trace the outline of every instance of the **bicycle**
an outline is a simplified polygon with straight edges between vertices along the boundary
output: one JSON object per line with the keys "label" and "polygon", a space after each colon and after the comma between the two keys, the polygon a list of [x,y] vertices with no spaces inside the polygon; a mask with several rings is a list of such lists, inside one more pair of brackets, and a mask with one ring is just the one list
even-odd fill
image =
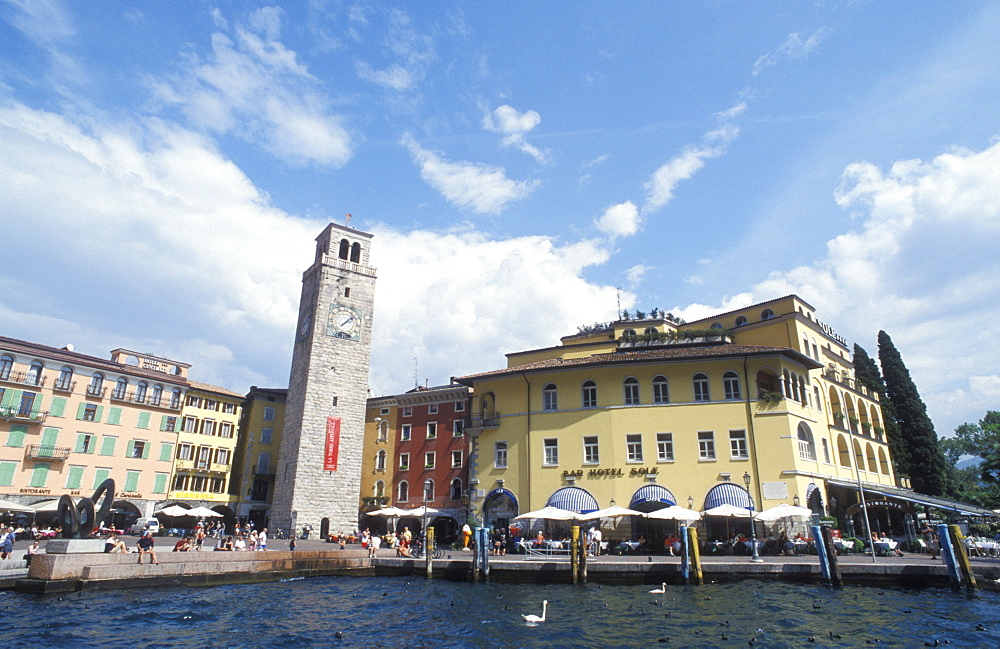
{"label": "bicycle", "polygon": [[[416,540],[411,544],[410,553],[412,558],[423,558],[424,554],[424,544]],[[432,554],[433,559],[443,559],[445,552],[443,548],[439,547],[435,547]]]}

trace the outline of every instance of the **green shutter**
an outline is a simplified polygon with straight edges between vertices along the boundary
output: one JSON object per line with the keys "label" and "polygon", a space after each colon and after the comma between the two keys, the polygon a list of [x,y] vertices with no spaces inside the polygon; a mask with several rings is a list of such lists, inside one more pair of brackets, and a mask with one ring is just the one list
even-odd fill
{"label": "green shutter", "polygon": [[93,487],[95,489],[109,477],[110,471],[109,469],[97,469],[95,475],[95,479]]}
{"label": "green shutter", "polygon": [[0,403],[0,407],[8,407],[14,404],[20,404],[20,397],[23,391],[19,390],[6,390],[3,396],[3,399]]}
{"label": "green shutter", "polygon": [[29,484],[30,487],[40,488],[45,487],[48,474],[50,469],[50,465],[46,463],[36,463],[33,470]]}
{"label": "green shutter", "polygon": [[0,462],[0,486],[12,486],[14,474],[17,466],[17,462]]}
{"label": "green shutter", "polygon": [[80,489],[84,472],[84,467],[72,466],[74,467],[70,467],[65,489]]}
{"label": "green shutter", "polygon": [[41,440],[41,446],[46,447],[55,447],[57,444],[59,430],[55,428],[44,428]]}
{"label": "green shutter", "polygon": [[73,452],[80,453],[84,453],[84,446],[86,439],[87,435],[83,433],[78,433],[75,447]]}
{"label": "green shutter", "polygon": [[161,448],[160,452],[159,461],[166,461],[168,462],[172,460],[173,450],[173,444],[169,443],[161,442]]}
{"label": "green shutter", "polygon": [[101,421],[103,416],[104,406],[97,406],[95,417],[94,421],[99,422]]}
{"label": "green shutter", "polygon": [[53,397],[49,413],[52,416],[59,417],[63,417],[64,415],[67,399],[63,397]]}
{"label": "green shutter", "polygon": [[132,458],[134,455],[135,440],[129,440],[127,447],[125,457]]}
{"label": "green shutter", "polygon": [[168,478],[168,474],[158,473],[155,476],[154,486],[153,489],[153,493],[161,494],[166,493],[166,487]]}
{"label": "green shutter", "polygon": [[166,415],[162,415],[161,417],[161,421],[159,430],[162,431],[166,431],[167,426],[168,416]]}
{"label": "green shutter", "polygon": [[86,408],[88,404],[85,402],[81,402],[78,407],[76,419],[79,420],[84,420]]}
{"label": "green shutter", "polygon": [[7,446],[16,447],[23,447],[24,443],[24,438],[27,431],[27,427],[22,425],[14,425],[9,432]]}
{"label": "green shutter", "polygon": [[150,454],[151,442],[147,441],[144,444],[142,455],[142,459],[148,459]]}
{"label": "green shutter", "polygon": [[104,455],[109,456],[114,455],[117,439],[116,437],[104,436],[102,439],[102,443],[100,453],[100,455]]}
{"label": "green shutter", "polygon": [[139,414],[137,426],[138,428],[147,429],[150,427],[150,412],[140,412]]}
{"label": "green shutter", "polygon": [[121,420],[122,408],[120,407],[111,407],[109,411],[107,423],[111,425],[119,425]]}
{"label": "green shutter", "polygon": [[137,490],[140,472],[136,471],[127,471],[125,484],[124,489],[127,492],[134,492]]}

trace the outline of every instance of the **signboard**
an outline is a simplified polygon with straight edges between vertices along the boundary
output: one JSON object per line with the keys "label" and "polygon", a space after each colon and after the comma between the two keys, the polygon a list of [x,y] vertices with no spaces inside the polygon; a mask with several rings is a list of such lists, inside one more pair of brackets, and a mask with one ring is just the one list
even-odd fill
{"label": "signboard", "polygon": [[324,470],[331,471],[336,471],[338,462],[341,421],[339,417],[327,417],[326,439],[324,457]]}
{"label": "signboard", "polygon": [[788,499],[788,486],[786,481],[776,481],[774,482],[764,482],[762,485],[763,499],[768,500],[784,500]]}

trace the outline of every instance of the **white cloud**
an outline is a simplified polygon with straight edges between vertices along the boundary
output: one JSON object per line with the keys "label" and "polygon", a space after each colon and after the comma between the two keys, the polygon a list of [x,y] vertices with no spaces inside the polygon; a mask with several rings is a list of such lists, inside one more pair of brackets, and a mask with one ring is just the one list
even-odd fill
{"label": "white cloud", "polygon": [[[258,144],[276,156],[293,164],[313,163],[337,167],[346,163],[352,155],[351,137],[342,124],[342,119],[328,110],[328,101],[317,89],[318,85],[294,51],[287,49],[280,40],[281,10],[273,7],[260,9],[251,13],[245,25],[236,25],[232,37],[220,32],[213,34],[211,40],[212,52],[203,58],[193,53],[185,62],[181,72],[167,79],[149,81],[157,97],[165,103],[176,105],[193,125],[218,133],[231,133]],[[222,15],[215,15],[215,24],[224,30],[227,25]]]}
{"label": "white cloud", "polygon": [[493,214],[501,212],[511,202],[525,197],[538,186],[538,181],[516,181],[509,179],[503,169],[470,162],[450,162],[443,159],[437,154],[423,148],[407,133],[400,142],[408,149],[420,168],[422,178],[449,201],[460,208],[483,214]]}
{"label": "white cloud", "polygon": [[629,201],[608,207],[597,222],[597,227],[603,232],[613,238],[633,235],[638,231],[641,221],[636,205]]}
{"label": "white cloud", "polygon": [[766,68],[774,66],[783,58],[796,59],[805,57],[816,48],[829,31],[827,28],[820,28],[804,39],[799,33],[790,33],[778,49],[767,53],[758,58],[753,65],[752,75],[757,76]]}
{"label": "white cloud", "polygon": [[500,143],[506,147],[515,147],[534,158],[541,163],[546,163],[549,158],[549,154],[540,150],[526,141],[523,136],[541,123],[541,115],[532,109],[520,114],[515,108],[505,104],[495,109],[492,114],[486,114],[482,121],[483,128],[490,131],[499,133],[504,136]]}
{"label": "white cloud", "polygon": [[633,288],[639,285],[642,281],[645,275],[650,269],[649,265],[641,264],[637,264],[626,270],[626,279],[629,286]]}
{"label": "white cloud", "polygon": [[[420,35],[412,26],[412,21],[408,14],[396,8],[389,15],[389,27],[385,40],[386,56],[395,60],[380,67],[365,61],[357,61],[354,68],[360,78],[397,92],[412,90],[425,78],[428,68],[435,58],[433,40],[428,36]],[[361,24],[367,25],[367,20]]]}

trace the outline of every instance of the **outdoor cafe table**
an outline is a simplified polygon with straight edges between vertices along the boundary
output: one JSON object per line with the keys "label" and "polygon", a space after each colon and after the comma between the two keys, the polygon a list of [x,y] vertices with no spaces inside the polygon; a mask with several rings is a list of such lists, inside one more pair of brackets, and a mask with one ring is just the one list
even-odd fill
{"label": "outdoor cafe table", "polygon": [[899,544],[895,541],[890,540],[888,541],[883,541],[873,542],[874,547],[876,551],[883,554],[887,554],[896,550]]}
{"label": "outdoor cafe table", "polygon": [[[758,555],[762,553],[765,546],[765,541],[757,540],[757,547]],[[743,544],[748,552],[752,552],[752,541],[744,541]]]}
{"label": "outdoor cafe table", "polygon": [[974,545],[976,549],[983,553],[995,556],[1000,552],[1000,543],[993,541],[977,541]]}

